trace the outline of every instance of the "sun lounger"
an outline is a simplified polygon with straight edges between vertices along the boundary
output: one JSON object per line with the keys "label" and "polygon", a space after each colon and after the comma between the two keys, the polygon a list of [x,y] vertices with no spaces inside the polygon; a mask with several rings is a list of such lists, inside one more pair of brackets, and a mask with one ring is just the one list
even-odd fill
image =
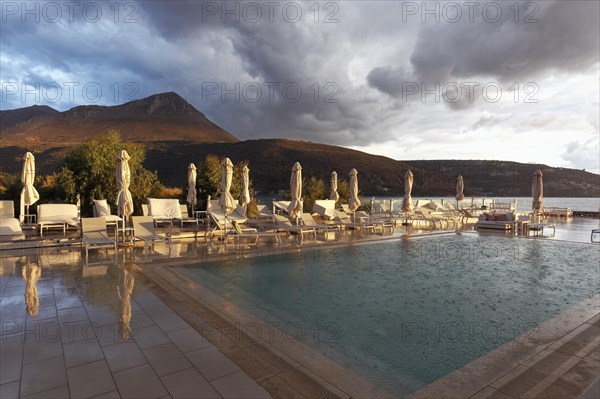
{"label": "sun lounger", "polygon": [[[434,228],[440,226],[438,227],[442,229],[450,227],[450,224],[455,222],[454,216],[450,217],[442,211],[437,211],[431,210],[431,206],[424,206],[415,208],[415,213],[419,214],[420,213],[424,219],[429,220],[432,222]],[[437,207],[434,202],[430,202],[430,205],[433,204],[432,207]]]}
{"label": "sun lounger", "polygon": [[88,259],[88,252],[90,247],[97,248],[113,248],[117,250],[116,241],[109,237],[106,231],[106,221],[104,217],[97,217],[93,218],[81,218],[82,228],[82,239],[85,249],[86,259]]}
{"label": "sun lounger", "polygon": [[260,204],[256,206],[259,213],[256,217],[257,218],[267,218],[272,220],[273,216],[273,215],[271,211],[267,206],[268,205]]}
{"label": "sun lounger", "polygon": [[391,230],[392,234],[395,227],[395,222],[388,218],[374,218],[365,211],[358,211],[354,212],[354,222],[352,222],[350,215],[342,211],[336,210],[336,219],[344,226],[350,228],[358,228],[366,231],[369,230],[375,234],[377,229],[381,227],[382,235],[386,228]]}
{"label": "sun lounger", "polygon": [[274,201],[272,202],[273,208],[273,213],[286,214],[287,214],[287,209],[291,202],[292,201]]}
{"label": "sun lounger", "polygon": [[240,226],[236,221],[232,221],[232,225],[234,229],[235,236],[239,242],[242,238],[247,238],[247,237],[255,239],[254,244],[256,244],[259,238],[264,237],[270,237],[275,238],[275,240],[278,244],[282,244],[281,238],[279,233],[274,231],[272,232],[257,232],[256,229],[245,229]]}
{"label": "sun lounger", "polygon": [[342,226],[347,228],[354,229],[371,230],[374,235],[375,229],[375,224],[368,222],[353,222],[350,217],[345,211],[335,210],[335,220]]}
{"label": "sun lounger", "polygon": [[373,209],[371,211],[371,215],[376,216],[390,217],[392,216],[392,212],[388,204],[388,201],[382,201],[384,202],[380,202],[374,203]]}
{"label": "sun lounger", "polygon": [[427,209],[434,212],[439,211],[443,211],[446,209],[440,203],[436,201],[426,200],[417,200],[416,204],[415,209]]}
{"label": "sun lounger", "polygon": [[160,223],[168,223],[171,227],[173,220],[181,219],[182,215],[180,205],[178,199],[148,198],[147,211],[147,216],[151,216],[156,226]]}
{"label": "sun lounger", "polygon": [[277,215],[277,213],[274,217],[277,224],[279,230],[283,230],[287,233],[300,235],[301,239],[306,234],[312,235],[316,241],[316,229],[311,227],[294,226],[288,218],[282,215]]}
{"label": "sun lounger", "polygon": [[331,200],[316,200],[313,206],[312,212],[320,215],[322,219],[327,220],[331,220],[335,218],[335,201]]}
{"label": "sun lounger", "polygon": [[[424,215],[420,208],[415,207],[414,211],[407,212],[400,214],[398,219],[396,219],[397,222],[401,222],[403,226],[411,226],[415,228],[435,228],[435,222],[430,218]],[[424,212],[427,213],[427,211]]]}
{"label": "sun lounger", "polygon": [[365,211],[356,211],[353,213],[353,217],[355,221],[361,222],[365,223],[371,221],[371,215]]}
{"label": "sun lounger", "polygon": [[22,235],[23,233],[19,220],[15,218],[9,218],[0,216],[0,236],[18,235]]}
{"label": "sun lounger", "polygon": [[245,209],[239,205],[237,205],[236,209],[225,218],[225,215],[221,211],[219,207],[215,207],[211,206],[207,212],[211,220],[215,225],[212,231],[213,233],[217,230],[224,231],[227,226],[228,231],[233,228],[232,221],[242,224],[246,223],[248,219],[245,215]]}
{"label": "sun lounger", "polygon": [[181,216],[182,217],[173,219],[174,220],[178,220],[180,223],[181,227],[183,227],[184,223],[188,223],[195,224],[197,230],[198,226],[198,218],[193,217],[189,217],[188,214],[187,205],[183,204],[180,204],[180,210]]}
{"label": "sun lounger", "polygon": [[152,216],[132,216],[132,220],[134,231],[134,241],[139,240],[143,241],[144,245],[144,252],[148,244],[153,245],[156,241],[168,243],[170,248],[171,240],[169,236],[157,234],[155,230],[154,220]]}
{"label": "sun lounger", "polygon": [[[343,227],[348,229],[366,231],[370,231],[375,235],[375,223],[371,222],[353,222],[349,215],[346,212],[335,209],[335,221]],[[379,222],[382,224],[382,228],[383,226],[383,222]]]}
{"label": "sun lounger", "polygon": [[94,203],[93,208],[93,213],[94,217],[104,217],[107,225],[113,225],[118,228],[119,222],[122,222],[122,218],[116,215],[112,215],[110,207],[108,204],[106,199],[102,200],[93,200]]}
{"label": "sun lounger", "polygon": [[59,227],[63,229],[63,234],[66,233],[67,226],[78,228],[79,226],[78,210],[76,205],[72,204],[42,204],[37,206],[37,225],[42,236],[44,228]]}
{"label": "sun lounger", "polygon": [[302,213],[301,217],[303,225],[310,228],[313,228],[318,231],[322,232],[326,241],[329,237],[330,233],[336,234],[340,232],[340,226],[336,224],[318,224],[310,213]]}
{"label": "sun lounger", "polygon": [[19,235],[23,234],[19,220],[14,217],[14,202],[7,200],[2,200],[0,203],[0,235]]}

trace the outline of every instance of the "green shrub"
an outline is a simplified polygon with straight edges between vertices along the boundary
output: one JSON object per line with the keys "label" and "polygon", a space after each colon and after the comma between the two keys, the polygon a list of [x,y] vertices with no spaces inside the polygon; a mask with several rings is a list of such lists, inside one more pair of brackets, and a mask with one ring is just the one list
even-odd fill
{"label": "green shrub", "polygon": [[130,191],[134,202],[134,213],[141,214],[141,204],[146,198],[160,196],[163,188],[158,179],[157,173],[146,170],[142,165],[145,158],[145,147],[139,144],[122,142],[119,133],[114,130],[110,130],[104,135],[96,139],[89,140],[69,151],[66,155],[59,173],[56,177],[57,194],[63,201],[75,203],[77,194],[80,194],[82,215],[92,215],[93,199],[107,199],[109,203],[113,205],[113,212],[117,211],[115,205],[118,192],[115,172],[117,164],[116,155],[121,150],[126,150],[130,156],[129,165],[131,173]]}

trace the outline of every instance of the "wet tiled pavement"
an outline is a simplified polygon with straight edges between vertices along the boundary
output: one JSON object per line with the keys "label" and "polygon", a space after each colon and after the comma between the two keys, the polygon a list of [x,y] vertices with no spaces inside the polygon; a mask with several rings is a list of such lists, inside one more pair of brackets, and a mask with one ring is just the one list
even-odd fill
{"label": "wet tiled pavement", "polygon": [[257,384],[145,287],[132,270],[117,264],[109,265],[104,274],[84,278],[80,264],[39,267],[39,255],[28,255],[21,257],[3,257],[3,274],[0,278],[2,333],[0,345],[0,398],[5,399],[16,397],[83,398],[156,398],[179,397],[210,398],[270,397],[266,391]]}

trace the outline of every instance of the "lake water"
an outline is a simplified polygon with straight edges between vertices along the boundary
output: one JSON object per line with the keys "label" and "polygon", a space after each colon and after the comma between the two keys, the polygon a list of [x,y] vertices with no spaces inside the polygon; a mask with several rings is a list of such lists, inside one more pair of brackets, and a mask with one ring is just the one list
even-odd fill
{"label": "lake water", "polygon": [[[575,211],[593,211],[598,212],[600,209],[600,198],[571,198],[543,197],[543,205],[547,207],[558,207],[569,208]],[[527,212],[531,211],[532,197],[473,197],[476,203],[481,203],[482,199],[493,199],[497,202],[510,202],[517,199],[517,212]],[[375,201],[389,200],[393,200],[394,210],[400,209],[402,197],[375,197]],[[452,201],[455,205],[457,200],[453,197],[412,197],[414,201],[421,199]],[[470,204],[472,197],[469,197],[462,201],[463,206]],[[364,204],[369,202],[371,198],[362,198]]]}

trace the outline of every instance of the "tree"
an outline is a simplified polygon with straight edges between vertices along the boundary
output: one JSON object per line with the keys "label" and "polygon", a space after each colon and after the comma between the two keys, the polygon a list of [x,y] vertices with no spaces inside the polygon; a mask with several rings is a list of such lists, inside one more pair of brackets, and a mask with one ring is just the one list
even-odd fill
{"label": "tree", "polygon": [[338,203],[348,203],[349,201],[350,196],[349,189],[349,185],[347,181],[345,180],[339,180],[338,183],[338,187],[337,191],[339,195],[340,199],[339,199]]}
{"label": "tree", "polygon": [[63,162],[60,172],[55,180],[59,190],[59,196],[69,202],[75,202],[78,193],[81,197],[82,215],[91,215],[93,199],[107,199],[109,203],[115,204],[118,193],[115,174],[117,164],[116,155],[121,150],[126,150],[130,156],[129,165],[131,173],[131,180],[130,189],[133,199],[135,212],[139,213],[142,201],[149,197],[159,196],[163,188],[158,179],[156,172],[151,172],[143,168],[142,164],[145,158],[145,147],[139,144],[122,142],[117,130],[109,130],[106,134],[96,139],[89,140],[68,152]]}
{"label": "tree", "polygon": [[209,195],[214,199],[218,197],[220,193],[220,158],[213,154],[209,154],[205,158],[199,165],[197,169],[197,186],[199,195],[198,197],[199,209],[206,209],[206,200]]}
{"label": "tree", "polygon": [[[201,209],[205,208],[207,196],[209,196],[213,199],[220,197],[221,193],[220,185],[221,183],[221,162],[224,158],[218,156],[210,153],[199,165],[197,169],[197,185],[199,196],[198,201]],[[244,165],[248,165],[248,161],[244,160],[234,164],[231,189],[230,192],[235,199],[239,200],[241,195],[241,186],[242,170]],[[250,179],[249,189],[251,197],[253,197],[252,182]]]}
{"label": "tree", "polygon": [[326,193],[326,189],[324,181],[312,175],[309,179],[303,179],[303,193],[302,197],[305,211],[311,211],[313,207],[316,200],[323,199],[327,198]]}

